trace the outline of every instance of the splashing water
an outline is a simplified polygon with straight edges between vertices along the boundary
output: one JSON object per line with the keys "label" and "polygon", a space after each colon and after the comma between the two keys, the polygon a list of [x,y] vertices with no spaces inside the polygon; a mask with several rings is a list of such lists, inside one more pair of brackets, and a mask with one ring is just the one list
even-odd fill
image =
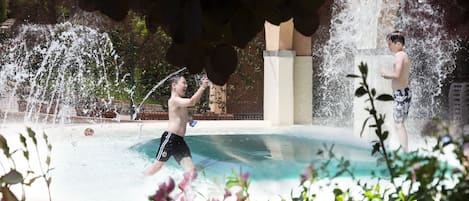
{"label": "splashing water", "polygon": [[413,89],[412,91],[413,95],[412,99],[413,103],[411,106],[410,117],[419,118],[431,117],[444,115],[447,94],[443,89],[448,83],[448,77],[456,68],[454,54],[458,49],[456,40],[449,39],[447,32],[443,30],[443,26],[440,20],[435,16],[441,16],[445,14],[438,7],[432,6],[428,0],[422,0],[418,1],[405,1],[403,5],[403,11],[397,28],[408,32],[406,40],[406,50],[411,60],[411,68],[409,84]]}
{"label": "splashing water", "polygon": [[[75,25],[69,22],[59,24],[53,25],[24,25],[20,28],[16,37],[0,45],[0,95],[14,101],[14,97],[23,103],[24,121],[34,123],[43,123],[51,121],[55,123],[59,120],[62,124],[68,117],[76,115],[77,108],[89,111],[98,109],[98,98],[110,100],[103,105],[109,105],[111,98],[111,88],[113,84],[118,86],[119,68],[118,56],[114,51],[112,42],[107,34],[85,26]],[[2,111],[5,121],[7,117],[8,111]],[[115,74],[115,81],[107,80]],[[49,115],[40,115],[45,113]]]}
{"label": "splashing water", "polygon": [[159,87],[167,80],[173,76],[178,74],[187,68],[185,67],[182,68],[170,74],[163,79],[158,82],[146,95],[141,102],[136,108],[135,111],[136,111],[134,115],[133,114],[132,119],[136,119],[136,115],[140,110],[141,107],[144,103],[147,98]]}
{"label": "splashing water", "polygon": [[[380,14],[388,12],[390,6],[396,6],[388,4],[384,1],[378,1],[370,6],[366,3],[355,0],[336,0],[332,7],[332,16],[330,28],[327,33],[330,37],[325,40],[316,42],[313,47],[313,57],[318,60],[313,78],[313,119],[320,119],[319,124],[327,124],[337,126],[351,126],[353,117],[353,81],[345,78],[346,74],[354,73],[354,59],[363,50],[371,50],[375,55],[392,53],[380,47],[386,33],[393,31],[393,27],[380,27],[373,30],[373,26],[369,25],[384,17]],[[454,60],[452,54],[457,48],[453,40],[449,40],[441,22],[435,18],[444,14],[425,0],[419,1],[406,1],[398,7],[398,16],[390,19],[396,24],[396,29],[403,31],[406,36],[405,50],[411,59],[411,73],[409,86],[412,88],[413,96],[409,118],[428,118],[441,114],[444,101],[442,90],[447,77],[455,68]],[[375,33],[378,38],[372,37]]]}

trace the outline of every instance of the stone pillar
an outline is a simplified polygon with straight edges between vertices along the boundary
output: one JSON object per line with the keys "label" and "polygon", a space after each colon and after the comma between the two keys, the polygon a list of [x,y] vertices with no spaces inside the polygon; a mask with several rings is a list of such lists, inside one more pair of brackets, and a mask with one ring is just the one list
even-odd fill
{"label": "stone pillar", "polygon": [[312,67],[312,46],[311,37],[305,36],[298,32],[299,31],[294,30],[293,37],[293,48],[296,52],[296,56],[294,62],[294,118],[294,124],[312,124],[312,107],[313,101],[312,93],[313,85],[312,78],[313,74]]}
{"label": "stone pillar", "polygon": [[292,19],[288,21],[283,23],[282,23],[278,26],[271,24],[270,23],[266,21],[265,23],[266,45],[266,50],[268,51],[285,50],[292,50],[293,46],[293,21]]}
{"label": "stone pillar", "polygon": [[222,114],[226,113],[226,84],[222,86],[215,85],[211,85],[210,88],[209,103],[210,111],[215,113],[218,114]]}
{"label": "stone pillar", "polygon": [[277,126],[283,125],[284,126],[292,125],[294,122],[294,95],[293,72],[295,53],[292,49],[293,47],[293,19],[283,23],[278,26],[265,22],[266,46],[266,50],[264,54],[264,120],[269,121],[272,125]]}
{"label": "stone pillar", "polygon": [[264,53],[264,120],[270,121],[274,125],[312,124],[312,67],[311,44],[311,37],[304,36],[295,30],[293,24],[293,19],[283,23],[278,26],[273,25],[267,22],[265,23],[266,43],[266,50]]}
{"label": "stone pillar", "polygon": [[283,50],[277,51],[265,51],[264,54],[264,120],[268,121],[273,125],[279,126],[281,125],[286,126],[294,124],[294,105],[293,82],[293,67],[295,55],[295,51]]}

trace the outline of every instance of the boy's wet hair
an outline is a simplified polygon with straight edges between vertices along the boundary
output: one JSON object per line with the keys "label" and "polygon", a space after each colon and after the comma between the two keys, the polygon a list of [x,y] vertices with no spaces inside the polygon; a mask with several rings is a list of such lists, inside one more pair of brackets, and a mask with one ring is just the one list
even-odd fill
{"label": "boy's wet hair", "polygon": [[403,45],[405,45],[405,39],[403,33],[399,31],[395,31],[387,35],[387,40],[389,40],[394,43],[399,42]]}
{"label": "boy's wet hair", "polygon": [[173,83],[177,83],[178,81],[182,76],[183,75],[177,75],[179,74],[171,76],[168,80],[170,87]]}

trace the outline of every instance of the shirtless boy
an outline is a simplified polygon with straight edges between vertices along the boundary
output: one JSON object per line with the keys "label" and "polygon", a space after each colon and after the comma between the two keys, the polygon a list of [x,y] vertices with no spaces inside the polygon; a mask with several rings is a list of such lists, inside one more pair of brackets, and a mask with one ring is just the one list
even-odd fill
{"label": "shirtless boy", "polygon": [[180,165],[184,168],[185,172],[189,172],[193,173],[195,169],[189,148],[185,142],[183,137],[185,136],[187,123],[189,120],[188,110],[187,108],[195,105],[200,99],[209,82],[206,77],[202,78],[201,85],[191,98],[184,98],[187,87],[187,83],[184,77],[179,75],[176,75],[169,79],[171,86],[171,96],[168,101],[168,117],[169,115],[168,127],[161,137],[160,145],[157,152],[155,161],[147,167],[143,174],[147,176],[152,175],[159,171],[166,161],[172,156],[173,156]]}
{"label": "shirtless boy", "polygon": [[392,79],[393,99],[394,97],[393,108],[393,116],[395,125],[396,133],[398,134],[400,143],[405,152],[408,150],[408,137],[406,129],[404,123],[408,115],[411,99],[411,91],[408,86],[409,81],[410,66],[410,62],[408,56],[404,51],[405,40],[403,35],[400,31],[395,31],[387,35],[387,40],[389,49],[395,54],[393,65],[393,71],[391,72],[386,71],[383,67],[381,70],[381,76],[386,79]]}

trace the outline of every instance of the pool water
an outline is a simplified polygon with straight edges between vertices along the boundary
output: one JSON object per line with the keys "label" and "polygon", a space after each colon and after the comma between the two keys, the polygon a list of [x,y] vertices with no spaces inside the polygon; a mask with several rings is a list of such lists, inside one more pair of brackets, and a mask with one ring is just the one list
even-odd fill
{"label": "pool water", "polygon": [[[222,176],[227,174],[231,174],[232,169],[245,171],[249,171],[252,180],[275,179],[285,179],[298,178],[300,173],[308,163],[313,162],[317,168],[327,159],[317,154],[320,149],[324,149],[324,145],[329,146],[334,145],[334,153],[338,158],[343,157],[350,162],[352,170],[355,176],[369,176],[372,170],[376,171],[377,164],[376,159],[370,155],[370,147],[347,144],[337,141],[312,138],[307,135],[283,134],[242,134],[240,135],[206,135],[186,136],[185,139],[191,150],[193,160],[200,172],[209,176]],[[160,142],[160,138],[158,138],[134,145],[130,149],[136,151],[144,156],[147,160],[154,160],[158,146]],[[337,163],[330,163],[327,169],[332,173],[337,172]],[[172,156],[168,163],[171,166],[177,166],[177,163]]]}

